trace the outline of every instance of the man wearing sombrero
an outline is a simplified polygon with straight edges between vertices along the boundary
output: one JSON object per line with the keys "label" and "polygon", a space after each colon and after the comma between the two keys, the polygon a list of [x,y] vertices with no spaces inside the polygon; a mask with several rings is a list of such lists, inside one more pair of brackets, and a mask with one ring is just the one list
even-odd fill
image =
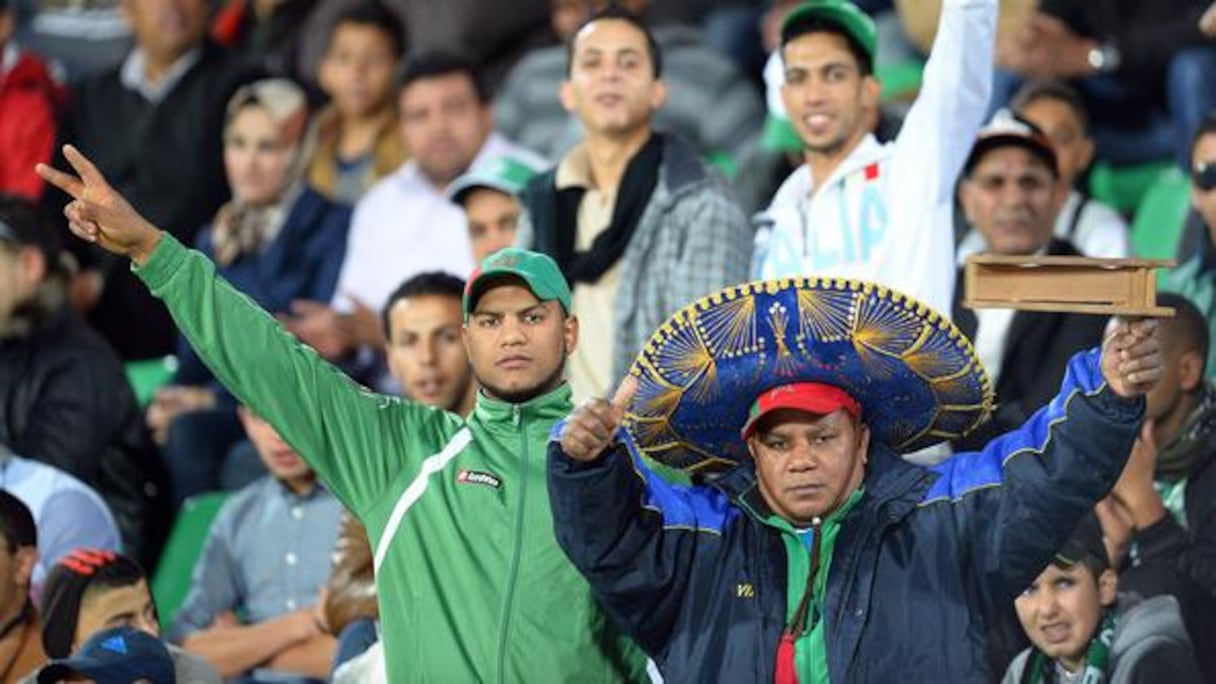
{"label": "man wearing sombrero", "polygon": [[[550,449],[550,494],[558,540],[612,617],[651,655],[668,682],[963,682],[989,679],[984,640],[990,622],[1044,567],[1080,518],[1110,489],[1120,473],[1143,415],[1143,396],[1162,372],[1154,321],[1122,322],[1109,334],[1102,349],[1077,354],[1069,364],[1059,395],[1018,429],[929,469],[909,464],[899,454],[965,433],[984,420],[991,409],[992,388],[968,341],[938,313],[895,292],[857,281],[797,279],[739,285],[690,305],[657,330],[614,399],[587,402],[555,429]],[[677,485],[656,476],[642,456],[692,472],[698,485]]]}

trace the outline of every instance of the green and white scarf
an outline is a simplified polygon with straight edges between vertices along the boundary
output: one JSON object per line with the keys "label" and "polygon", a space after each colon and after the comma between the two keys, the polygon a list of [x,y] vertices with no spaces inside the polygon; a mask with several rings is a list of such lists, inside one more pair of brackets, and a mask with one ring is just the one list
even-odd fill
{"label": "green and white scarf", "polygon": [[[1114,608],[1106,610],[1096,636],[1091,640],[1086,653],[1085,667],[1076,681],[1082,684],[1102,684],[1107,681],[1107,668],[1115,629]],[[1022,684],[1057,684],[1055,662],[1036,649],[1031,655],[1027,666],[1021,679]]]}

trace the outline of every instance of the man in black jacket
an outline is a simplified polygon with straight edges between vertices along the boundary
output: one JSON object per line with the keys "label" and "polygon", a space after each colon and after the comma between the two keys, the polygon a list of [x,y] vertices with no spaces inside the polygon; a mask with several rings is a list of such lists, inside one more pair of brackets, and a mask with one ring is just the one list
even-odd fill
{"label": "man in black jacket", "polygon": [[[119,189],[159,225],[172,226],[177,238],[192,245],[197,231],[210,220],[228,195],[222,164],[222,111],[233,90],[244,78],[241,67],[220,48],[206,40],[208,4],[205,0],[125,0],[121,5],[135,37],[135,46],[121,66],[84,82],[72,93],[69,112],[60,136],[90,156]],[[110,342],[124,361],[173,353],[176,335],[168,314],[118,261],[96,250],[80,248],[78,255],[88,268],[73,288],[75,295],[91,306],[90,323]],[[58,192],[48,194],[49,202],[62,206],[68,199]]]}
{"label": "man in black jacket", "polygon": [[[1075,355],[1056,398],[1016,431],[928,469],[898,458],[982,422],[992,401],[989,387],[972,349],[954,327],[920,303],[870,283],[803,278],[742,285],[713,294],[679,311],[655,333],[613,401],[590,400],[557,428],[549,452],[549,488],[557,539],[613,618],[653,657],[667,681],[844,682],[981,681],[987,671],[984,631],[1048,562],[1080,518],[1108,491],[1121,469],[1143,413],[1143,395],[1161,372],[1153,321],[1117,325],[1103,348]],[[679,486],[659,477],[641,455],[697,473],[725,465],[733,468],[701,485]]]}
{"label": "man in black jacket", "polygon": [[[1204,377],[1209,340],[1206,322],[1192,303],[1176,294],[1159,294],[1158,304],[1175,308],[1175,317],[1161,321],[1160,332],[1163,366],[1161,382],[1147,395],[1146,420],[1124,472],[1112,491],[1111,506],[1099,509],[1107,537],[1130,553],[1120,573],[1120,586],[1145,596],[1173,594],[1179,598],[1194,644],[1210,644],[1216,635],[1216,390]],[[1203,647],[1196,653],[1208,677],[1216,680],[1216,651]],[[1119,564],[1121,553],[1112,560]]]}
{"label": "man in black jacket", "polygon": [[[1055,155],[1047,138],[1030,123],[1002,112],[981,132],[964,167],[959,195],[966,219],[984,240],[986,253],[1002,255],[1080,255],[1070,242],[1052,238],[1058,205],[1070,190],[1059,183]],[[971,310],[961,307],[966,291],[963,277],[957,279],[953,317],[960,330],[971,340],[995,385],[997,408],[992,418],[969,435],[954,442],[955,449],[976,450],[995,436],[1019,426],[1055,394],[1059,379],[1073,353],[1100,343],[1106,321],[1103,316],[987,309]]]}
{"label": "man in black jacket", "polygon": [[998,46],[997,62],[1001,69],[994,84],[994,103],[1006,103],[1022,77],[1072,79],[1084,95],[1094,118],[1094,130],[1100,157],[1119,164],[1141,163],[1164,157],[1176,157],[1184,168],[1188,168],[1187,146],[1202,117],[1216,106],[1216,92],[1208,86],[1216,76],[1216,49],[1202,34],[1199,20],[1209,3],[1205,0],[1044,0],[1015,38]]}
{"label": "man in black jacket", "polygon": [[40,222],[35,207],[22,200],[0,197],[0,442],[26,457],[56,466],[95,488],[111,508],[128,552],[150,565],[155,562],[171,516],[166,504],[166,477],[159,459],[149,448],[139,408],[120,363],[109,346],[86,325],[65,301],[65,277],[59,265],[58,244],[50,227]]}

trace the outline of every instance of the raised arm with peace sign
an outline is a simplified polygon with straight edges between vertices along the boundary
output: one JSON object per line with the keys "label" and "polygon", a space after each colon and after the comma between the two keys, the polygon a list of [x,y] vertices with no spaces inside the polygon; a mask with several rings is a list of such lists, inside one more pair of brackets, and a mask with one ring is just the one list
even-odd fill
{"label": "raised arm with peace sign", "polygon": [[[510,384],[523,366],[533,386],[527,397],[493,398],[481,392],[471,420],[411,401],[372,393],[344,376],[216,273],[216,264],[144,219],[78,150],[64,150],[72,171],[39,166],[39,175],[74,198],[66,210],[73,234],[135,261],[135,275],[164,302],[187,341],[234,396],[272,424],[317,473],[320,480],[363,521],[373,542],[388,680],[483,681],[530,679],[541,681],[647,681],[644,658],[601,611],[585,580],[567,560],[552,535],[544,461],[552,427],[570,412],[569,391],[555,372],[576,340],[577,324],[568,316],[569,292],[555,262],[537,253],[514,252],[479,290],[482,344],[490,369],[501,360]],[[550,356],[545,365],[534,362],[534,348]],[[140,320],[129,321],[138,335]],[[614,426],[622,412],[612,411]]]}
{"label": "raised arm with peace sign", "polygon": [[45,164],[37,164],[36,171],[44,180],[62,190],[74,199],[64,209],[72,233],[84,240],[95,243],[112,253],[130,258],[142,266],[161,239],[162,231],[148,221],[134,209],[126,199],[113,188],[93,163],[72,145],[65,145],[63,150],[76,175],[57,170]]}

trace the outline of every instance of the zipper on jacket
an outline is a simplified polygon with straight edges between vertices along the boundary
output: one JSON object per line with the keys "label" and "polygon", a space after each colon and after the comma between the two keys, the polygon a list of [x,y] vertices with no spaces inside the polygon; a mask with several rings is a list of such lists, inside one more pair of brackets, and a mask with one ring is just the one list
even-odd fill
{"label": "zipper on jacket", "polygon": [[528,431],[522,427],[522,407],[517,403],[513,407],[513,416],[515,424],[520,430],[520,450],[522,457],[520,472],[520,493],[514,533],[514,544],[506,587],[506,596],[504,601],[498,648],[498,682],[506,682],[505,672],[508,648],[508,639],[523,542],[522,538],[524,530],[528,473]]}
{"label": "zipper on jacket", "polygon": [[[813,605],[814,586],[820,563],[821,535],[822,520],[816,517],[812,524],[813,537],[807,581],[803,596],[789,626],[791,634],[797,639],[813,629],[819,618],[818,611]],[[808,615],[814,609],[814,614]]]}
{"label": "zipper on jacket", "polygon": [[796,643],[814,628],[819,619],[819,611],[814,605],[814,585],[819,570],[820,558],[822,519],[816,516],[812,525],[812,547],[810,551],[810,561],[804,591],[795,612],[786,625],[779,642],[774,671],[774,684],[795,684],[799,681]]}

